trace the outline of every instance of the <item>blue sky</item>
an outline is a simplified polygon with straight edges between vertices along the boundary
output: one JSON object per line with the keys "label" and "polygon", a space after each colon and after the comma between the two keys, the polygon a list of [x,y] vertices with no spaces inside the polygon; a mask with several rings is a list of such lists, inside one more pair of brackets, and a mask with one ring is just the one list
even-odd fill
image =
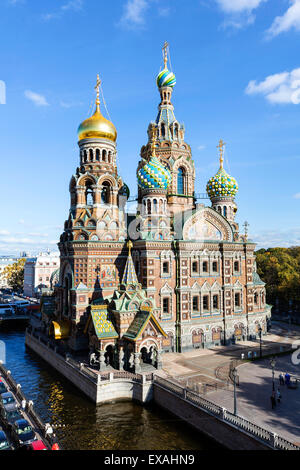
{"label": "blue sky", "polygon": [[0,0],[0,48],[1,192],[0,254],[17,253],[23,250],[35,252],[48,247],[54,249],[69,210],[68,181],[78,165],[77,126],[89,115],[97,72],[102,77],[105,98],[111,118],[118,130],[118,149],[119,171],[133,194],[137,194],[135,173],[141,146],[145,144],[148,123],[156,117],[159,100],[155,77],[162,63],[161,48],[165,39],[169,41],[173,70],[178,81],[173,94],[176,118],[186,126],[186,141],[191,145],[196,167],[196,192],[203,192],[207,181],[217,169],[217,143],[221,137],[227,142],[225,167],[238,181],[240,189],[237,197],[238,221],[242,224],[246,219],[250,224],[250,236],[261,246],[287,246],[300,243],[300,105],[300,63],[298,47],[300,36],[300,0],[120,0]]}

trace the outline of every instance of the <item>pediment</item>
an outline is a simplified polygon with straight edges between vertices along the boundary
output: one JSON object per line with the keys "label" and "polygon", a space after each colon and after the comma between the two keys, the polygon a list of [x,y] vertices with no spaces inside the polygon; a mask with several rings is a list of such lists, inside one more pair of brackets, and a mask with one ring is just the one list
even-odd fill
{"label": "pediment", "polygon": [[211,288],[211,290],[219,290],[217,291],[221,290],[221,285],[216,281],[215,281]]}
{"label": "pediment", "polygon": [[168,293],[168,294],[172,292],[174,290],[167,284],[169,283],[165,283],[163,287],[162,287],[160,291],[163,295],[163,293]]}
{"label": "pediment", "polygon": [[231,226],[225,218],[213,209],[207,207],[198,209],[185,223],[183,229],[183,240],[208,241],[233,241],[233,234]]}
{"label": "pediment", "polygon": [[201,288],[201,292],[208,292],[212,289],[211,288],[210,284],[206,281],[205,282],[202,286]]}

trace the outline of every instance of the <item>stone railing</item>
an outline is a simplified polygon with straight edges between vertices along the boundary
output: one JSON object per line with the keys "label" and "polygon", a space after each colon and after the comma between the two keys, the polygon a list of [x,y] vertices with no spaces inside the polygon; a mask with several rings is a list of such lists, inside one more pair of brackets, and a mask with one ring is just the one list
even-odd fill
{"label": "stone railing", "polygon": [[33,337],[42,344],[63,359],[68,366],[76,370],[81,374],[96,384],[101,384],[101,382],[127,380],[137,383],[144,384],[148,382],[153,383],[153,374],[151,373],[143,374],[133,373],[126,371],[109,370],[104,372],[100,372],[92,370],[85,364],[76,360],[67,353],[60,351],[57,346],[53,342],[38,331],[28,327],[27,334]]}
{"label": "stone railing", "polygon": [[234,414],[210,401],[183,387],[168,380],[156,375],[154,378],[154,384],[176,395],[182,399],[206,412],[241,431],[246,433],[270,447],[274,449],[283,450],[300,450],[300,446],[299,446],[256,424],[251,422],[240,416]]}

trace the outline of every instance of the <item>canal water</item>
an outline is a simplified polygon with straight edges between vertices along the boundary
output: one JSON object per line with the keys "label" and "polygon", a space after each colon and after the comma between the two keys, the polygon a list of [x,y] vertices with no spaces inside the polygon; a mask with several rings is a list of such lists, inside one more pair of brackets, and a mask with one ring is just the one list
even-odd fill
{"label": "canal water", "polygon": [[146,407],[130,402],[118,402],[96,406],[71,384],[30,350],[25,347],[25,328],[5,328],[1,324],[0,335],[0,340],[5,343],[6,353],[6,366],[11,372],[17,383],[20,383],[28,400],[32,400],[36,410],[44,421],[60,427],[55,431],[63,449],[74,450],[204,450],[215,448],[216,445],[178,419],[155,406]]}

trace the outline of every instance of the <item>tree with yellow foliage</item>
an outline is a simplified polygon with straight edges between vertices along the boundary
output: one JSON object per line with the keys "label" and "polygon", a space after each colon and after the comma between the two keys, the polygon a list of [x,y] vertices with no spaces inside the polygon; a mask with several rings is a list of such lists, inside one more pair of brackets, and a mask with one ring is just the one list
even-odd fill
{"label": "tree with yellow foliage", "polygon": [[26,260],[27,259],[21,258],[14,263],[5,267],[1,274],[2,277],[6,278],[8,284],[13,290],[14,291],[18,291],[23,290],[24,278],[24,268]]}

